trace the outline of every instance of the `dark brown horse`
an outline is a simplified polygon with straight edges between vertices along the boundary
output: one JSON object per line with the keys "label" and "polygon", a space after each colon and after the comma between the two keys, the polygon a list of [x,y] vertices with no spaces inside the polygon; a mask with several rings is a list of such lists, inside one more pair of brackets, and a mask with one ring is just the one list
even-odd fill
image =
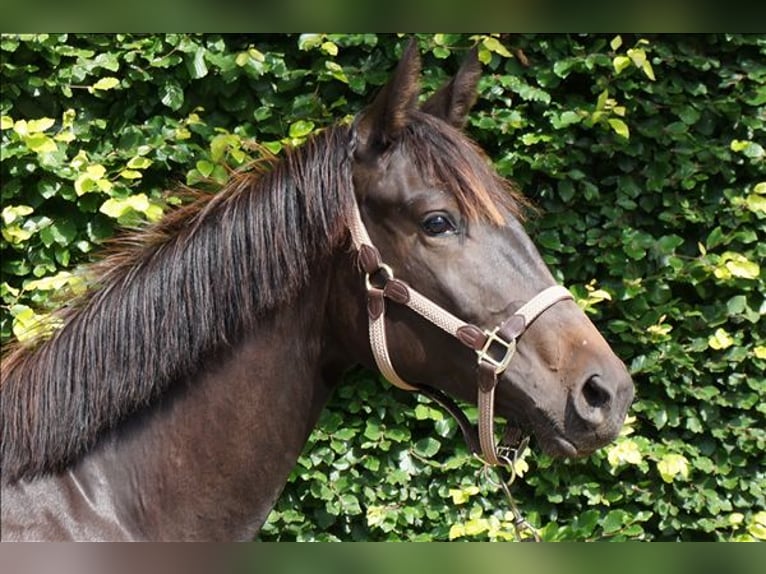
{"label": "dark brown horse", "polygon": [[[174,212],[160,224],[133,237],[94,269],[97,285],[66,313],[64,326],[47,341],[10,351],[2,363],[2,536],[6,539],[251,540],[271,510],[326,401],[347,367],[386,364],[371,348],[372,321],[383,321],[385,353],[397,376],[411,386],[432,385],[457,398],[476,402],[477,386],[491,390],[496,412],[533,432],[543,451],[562,456],[585,455],[616,438],[634,393],[630,375],[589,320],[555,283],[519,221],[520,199],[491,169],[484,154],[459,131],[475,98],[480,65],[470,58],[452,80],[418,108],[419,56],[411,43],[387,86],[352,125],[335,125],[260,169],[239,174],[220,193]],[[366,230],[350,233],[359,212]],[[535,312],[517,311],[530,300]]]}

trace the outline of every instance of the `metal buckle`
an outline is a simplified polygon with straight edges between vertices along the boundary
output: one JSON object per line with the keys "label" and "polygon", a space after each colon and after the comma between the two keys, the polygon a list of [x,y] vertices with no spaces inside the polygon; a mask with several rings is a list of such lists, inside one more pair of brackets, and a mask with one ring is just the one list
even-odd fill
{"label": "metal buckle", "polygon": [[[507,341],[497,335],[499,327],[491,331],[484,330],[484,334],[488,337],[482,349],[476,351],[480,365],[484,361],[494,367],[495,374],[499,375],[506,370],[515,353],[516,347],[516,340]],[[499,360],[490,355],[490,348],[496,344],[504,349],[504,356]]]}

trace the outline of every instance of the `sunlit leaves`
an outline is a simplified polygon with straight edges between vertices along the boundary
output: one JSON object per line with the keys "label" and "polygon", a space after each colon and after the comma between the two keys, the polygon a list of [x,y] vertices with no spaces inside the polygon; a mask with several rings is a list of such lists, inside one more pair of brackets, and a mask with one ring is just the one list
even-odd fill
{"label": "sunlit leaves", "polygon": [[[647,46],[649,46],[649,41],[642,39],[637,42],[635,47],[627,49],[625,55],[615,55],[612,61],[615,72],[618,75],[632,65],[636,68],[640,69],[647,78],[652,81],[656,80],[653,68],[647,54]],[[622,38],[617,36],[609,43],[612,50],[616,52],[622,45]]]}
{"label": "sunlit leaves", "polygon": [[708,344],[711,349],[718,350],[724,350],[730,347],[735,343],[735,339],[723,328],[718,328],[708,339]]}
{"label": "sunlit leaves", "polygon": [[99,211],[104,214],[125,224],[133,221],[129,218],[133,212],[145,215],[146,219],[150,221],[156,221],[160,219],[163,213],[162,207],[156,204],[152,204],[146,194],[140,193],[123,198],[111,198],[107,200],[100,206]]}
{"label": "sunlit leaves", "polygon": [[689,465],[688,461],[683,455],[671,453],[664,456],[657,462],[657,469],[663,481],[669,483],[679,479],[684,480],[688,479],[689,475]]}
{"label": "sunlit leaves", "polygon": [[106,173],[106,168],[100,164],[92,164],[85,167],[85,170],[77,178],[74,183],[74,188],[77,195],[80,196],[87,193],[96,191],[107,192],[111,189],[113,184],[109,179],[105,177]]}
{"label": "sunlit leaves", "polygon": [[629,129],[626,123],[622,120],[618,118],[610,118],[606,121],[612,129],[620,136],[625,139],[629,139]]}
{"label": "sunlit leaves", "polygon": [[740,153],[753,160],[761,160],[764,156],[764,148],[759,143],[749,140],[738,140],[736,139],[731,141],[730,145],[730,149],[735,152]]}
{"label": "sunlit leaves", "polygon": [[100,79],[91,86],[91,90],[94,91],[98,90],[105,91],[110,90],[118,86],[120,82],[117,78],[109,76],[111,77],[104,77]]}
{"label": "sunlit leaves", "polygon": [[755,538],[761,540],[766,540],[766,511],[761,510],[753,515],[752,521],[747,526],[748,532]]}
{"label": "sunlit leaves", "polygon": [[750,261],[746,256],[740,253],[727,251],[718,258],[717,263],[712,272],[716,278],[723,280],[728,280],[734,278],[753,280],[759,277],[760,271],[760,267],[758,263],[754,261]]}
{"label": "sunlit leaves", "polygon": [[617,467],[624,464],[638,465],[642,460],[642,454],[636,442],[631,439],[622,439],[614,445],[607,448],[607,460],[612,467]]}
{"label": "sunlit leaves", "polygon": [[304,138],[311,133],[315,126],[314,122],[302,120],[298,120],[290,125],[288,133],[291,138],[296,139],[300,139]]}
{"label": "sunlit leaves", "polygon": [[2,219],[5,225],[10,225],[15,221],[25,216],[30,214],[34,211],[32,207],[24,205],[16,205],[18,206],[8,205],[3,208],[2,213]]}

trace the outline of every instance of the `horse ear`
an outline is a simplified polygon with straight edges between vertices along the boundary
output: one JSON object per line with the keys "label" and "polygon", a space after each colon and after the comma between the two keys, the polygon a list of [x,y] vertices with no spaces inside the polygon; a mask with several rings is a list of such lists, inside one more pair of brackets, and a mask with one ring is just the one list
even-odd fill
{"label": "horse ear", "polygon": [[475,46],[464,60],[455,76],[434,93],[421,107],[422,111],[442,119],[458,129],[464,126],[469,112],[477,98],[477,87],[481,74],[481,66],[478,59],[478,50]]}
{"label": "horse ear", "polygon": [[378,150],[384,149],[397,139],[408,123],[410,112],[416,108],[420,85],[419,80],[421,65],[416,41],[412,38],[407,45],[393,75],[368,108],[362,112],[356,123],[359,142],[362,150],[374,148]]}

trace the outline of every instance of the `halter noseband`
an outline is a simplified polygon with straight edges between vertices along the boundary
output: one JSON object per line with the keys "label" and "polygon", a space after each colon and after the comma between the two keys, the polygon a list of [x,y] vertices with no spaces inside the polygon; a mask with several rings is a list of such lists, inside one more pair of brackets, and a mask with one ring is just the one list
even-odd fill
{"label": "halter noseband", "polygon": [[[494,396],[499,377],[507,368],[515,353],[517,340],[535,318],[559,301],[574,298],[567,289],[559,285],[548,287],[536,295],[496,328],[488,330],[463,321],[415,290],[402,280],[395,278],[392,268],[383,263],[379,252],[370,239],[353,192],[349,228],[354,248],[358,253],[360,267],[365,274],[370,343],[375,361],[380,371],[389,382],[404,390],[422,392],[446,407],[457,420],[470,449],[488,465],[507,465],[510,461],[498,452],[494,432]],[[478,364],[478,446],[466,417],[449,397],[432,388],[414,386],[403,380],[395,370],[388,352],[385,321],[386,299],[408,307],[476,352]]]}

